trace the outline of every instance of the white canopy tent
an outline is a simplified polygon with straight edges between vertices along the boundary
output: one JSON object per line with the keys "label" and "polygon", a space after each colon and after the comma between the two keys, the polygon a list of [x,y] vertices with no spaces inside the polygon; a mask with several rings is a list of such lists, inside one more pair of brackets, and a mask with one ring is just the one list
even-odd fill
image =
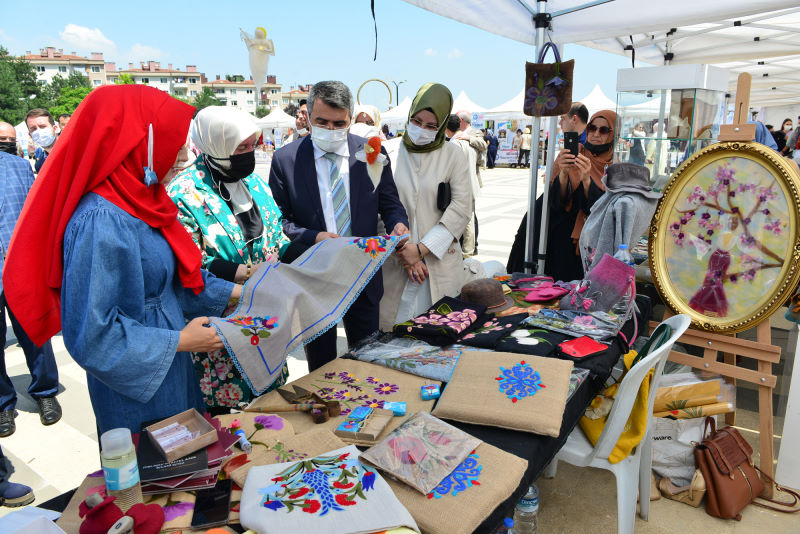
{"label": "white canopy tent", "polygon": [[257,120],[257,124],[261,129],[286,128],[295,128],[295,118],[283,111],[280,107],[276,107],[266,116]]}
{"label": "white canopy tent", "polygon": [[464,110],[474,113],[479,113],[487,111],[487,109],[475,103],[468,97],[463,89],[454,100],[452,110],[453,113]]}
{"label": "white canopy tent", "polygon": [[398,127],[405,124],[408,118],[408,114],[410,110],[412,102],[410,97],[406,96],[397,106],[381,113],[381,124],[387,124],[391,127]]}
{"label": "white canopy tent", "polygon": [[[732,87],[739,71],[746,70],[765,79],[773,71],[788,85],[780,103],[792,98],[791,91],[800,88],[800,70],[792,69],[800,48],[800,8],[795,0],[672,0],[668,2],[658,0],[500,0],[403,0],[424,9],[505,37],[537,46],[530,56],[535,58],[547,38],[558,44],[575,43],[623,55],[636,54],[637,60],[653,64],[686,63],[708,63],[732,69]],[[772,84],[765,95],[759,82],[754,79],[751,103],[756,106],[773,101],[780,89]],[[536,172],[540,155],[532,154],[529,200],[530,213],[534,213],[537,187]],[[526,249],[526,265],[530,267],[533,254],[531,249],[534,216],[528,218],[528,245]],[[541,224],[538,272],[542,271],[547,225]],[[538,147],[541,120],[534,118],[533,146]],[[549,118],[549,143],[555,142],[556,118]],[[550,178],[552,166],[548,160],[546,184]],[[547,206],[548,191],[545,187],[543,206]],[[555,150],[549,149],[548,159],[552,158]]]}
{"label": "white canopy tent", "polygon": [[599,85],[595,85],[591,92],[583,98],[575,98],[573,94],[573,102],[580,102],[588,108],[590,116],[598,111],[607,109],[614,110],[616,109],[616,103],[612,99],[608,98],[602,90]]}

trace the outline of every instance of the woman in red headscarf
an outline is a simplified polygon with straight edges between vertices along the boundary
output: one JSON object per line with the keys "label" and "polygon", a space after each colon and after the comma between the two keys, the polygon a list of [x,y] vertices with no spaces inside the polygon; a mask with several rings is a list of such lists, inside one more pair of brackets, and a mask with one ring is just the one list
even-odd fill
{"label": "woman in red headscarf", "polygon": [[214,351],[224,346],[215,330],[208,327],[207,315],[220,316],[231,298],[238,298],[241,288],[201,270],[201,254],[177,219],[177,210],[162,185],[170,176],[179,151],[186,139],[193,108],[152,87],[125,85],[98,88],[91,92],[74,113],[70,126],[58,140],[46,166],[34,184],[13,235],[3,275],[4,288],[9,305],[32,340],[39,345],[62,329],[65,346],[73,358],[87,371],[89,391],[100,433],[119,426],[138,432],[143,422],[169,416],[192,407],[204,410],[189,351]]}

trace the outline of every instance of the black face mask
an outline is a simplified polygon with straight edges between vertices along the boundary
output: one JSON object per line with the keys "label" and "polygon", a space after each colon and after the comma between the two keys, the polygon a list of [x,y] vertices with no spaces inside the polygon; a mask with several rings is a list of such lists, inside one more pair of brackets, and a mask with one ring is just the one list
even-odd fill
{"label": "black face mask", "polygon": [[[216,158],[206,155],[207,159],[211,160],[214,177],[223,182],[230,183],[234,183],[248,176],[254,172],[255,166],[255,151],[250,151],[245,153],[230,156],[229,158]],[[216,162],[221,160],[230,162],[230,167],[226,169],[221,168]]]}
{"label": "black face mask", "polygon": [[16,142],[12,141],[2,141],[0,144],[0,151],[8,153],[8,154],[17,155],[17,151]]}
{"label": "black face mask", "polygon": [[593,154],[598,155],[609,151],[613,147],[613,143],[608,143],[597,145],[592,144],[587,141],[584,145],[585,148]]}

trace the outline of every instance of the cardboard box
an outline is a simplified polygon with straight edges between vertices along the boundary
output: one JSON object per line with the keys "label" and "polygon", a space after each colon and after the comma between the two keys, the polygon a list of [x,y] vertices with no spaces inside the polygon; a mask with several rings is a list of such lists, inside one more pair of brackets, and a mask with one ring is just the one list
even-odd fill
{"label": "cardboard box", "polygon": [[[144,428],[158,451],[162,454],[167,461],[171,462],[204,448],[218,441],[217,431],[205,418],[194,409],[190,409]],[[172,424],[177,423],[186,427],[191,432],[201,432],[198,437],[175,448],[166,452],[151,433]]]}
{"label": "cardboard box", "polygon": [[349,417],[336,428],[334,434],[342,438],[363,441],[375,441],[393,417],[394,413],[390,410],[365,408],[371,411],[365,416],[360,413],[356,413],[356,417],[352,418]]}

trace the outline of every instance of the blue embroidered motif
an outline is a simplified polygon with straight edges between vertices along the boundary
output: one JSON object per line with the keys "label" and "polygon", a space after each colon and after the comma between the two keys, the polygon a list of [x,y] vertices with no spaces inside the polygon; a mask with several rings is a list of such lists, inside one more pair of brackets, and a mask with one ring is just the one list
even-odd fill
{"label": "blue embroidered motif", "polygon": [[478,464],[479,455],[473,451],[468,457],[429,494],[427,498],[440,498],[445,495],[449,494],[455,496],[474,485],[481,485],[477,480],[481,473],[482,466]]}
{"label": "blue embroidered motif", "polygon": [[547,387],[541,381],[539,373],[535,371],[523,360],[519,364],[515,364],[511,369],[506,369],[500,365],[501,376],[495,378],[499,382],[499,390],[515,403],[521,398],[532,396],[542,388]]}

